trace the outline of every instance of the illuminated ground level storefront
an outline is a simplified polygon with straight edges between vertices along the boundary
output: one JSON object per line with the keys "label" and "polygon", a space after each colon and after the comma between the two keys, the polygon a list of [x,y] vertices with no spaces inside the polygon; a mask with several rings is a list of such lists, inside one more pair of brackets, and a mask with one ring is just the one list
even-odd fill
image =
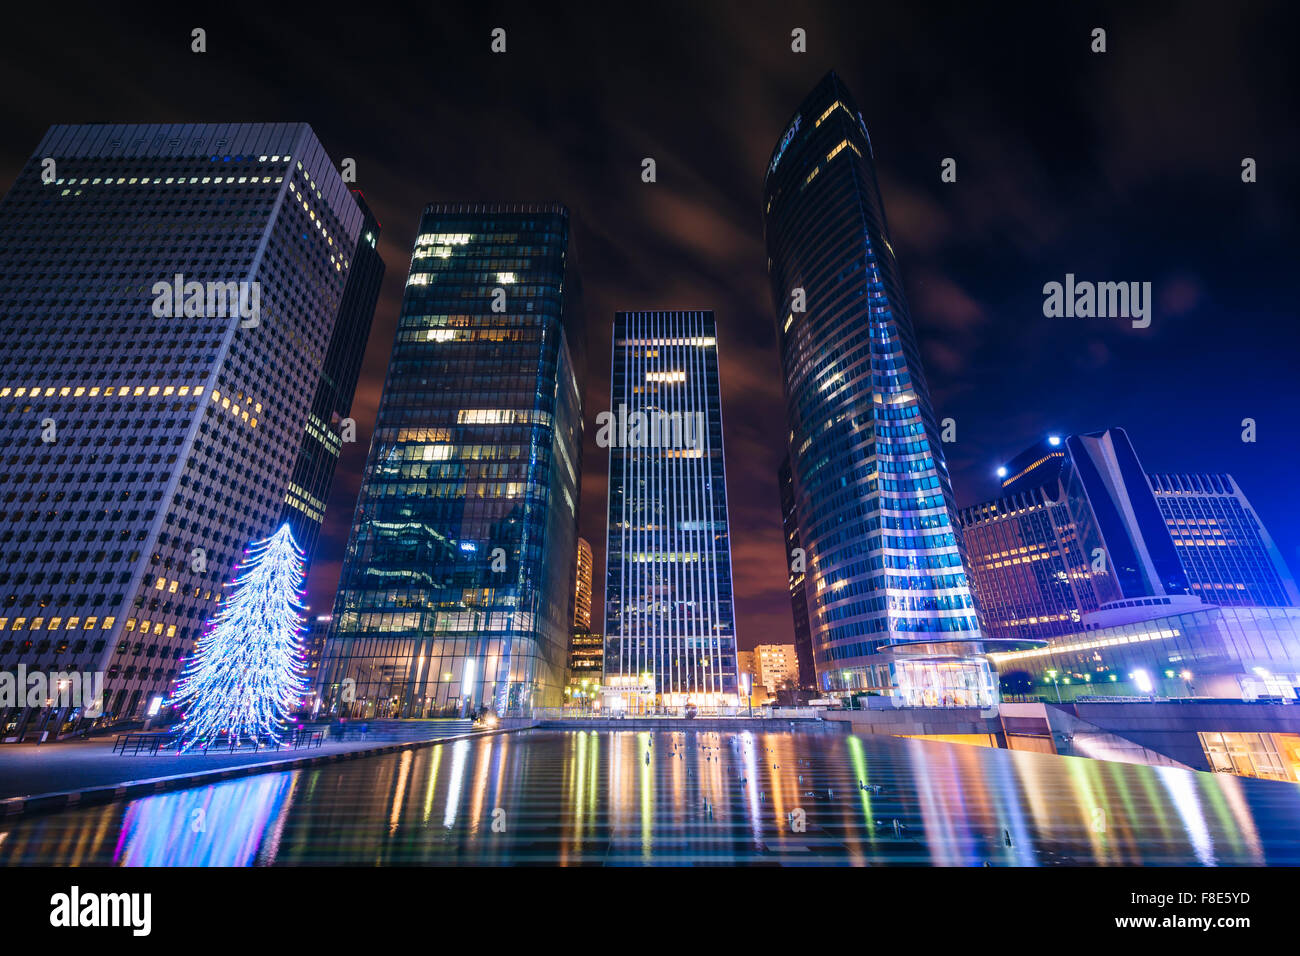
{"label": "illuminated ground level storefront", "polygon": [[1200,732],[1198,736],[1213,771],[1245,776],[1296,782],[1300,782],[1300,734],[1223,732]]}
{"label": "illuminated ground level storefront", "polygon": [[647,673],[640,675],[609,675],[600,689],[599,710],[607,716],[641,716],[662,713],[678,713],[692,708],[702,714],[735,713],[740,706],[740,698],[735,694],[713,693],[659,693],[653,674]]}
{"label": "illuminated ground level storefront", "polygon": [[901,641],[881,647],[876,652],[849,665],[820,672],[819,677],[822,692],[833,697],[844,698],[862,694],[898,698],[903,706],[928,707],[991,707],[999,701],[997,675],[988,653],[994,647],[1001,649],[1042,648],[1042,641],[949,640],[919,640]]}

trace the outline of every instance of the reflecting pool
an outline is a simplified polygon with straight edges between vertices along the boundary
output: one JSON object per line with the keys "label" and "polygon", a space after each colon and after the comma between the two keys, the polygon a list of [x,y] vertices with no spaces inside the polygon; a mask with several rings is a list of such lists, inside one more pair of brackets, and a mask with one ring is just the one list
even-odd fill
{"label": "reflecting pool", "polygon": [[1300,865],[1300,786],[1230,776],[896,738],[828,734],[532,731],[489,736],[302,770],[257,775],[125,802],[0,822],[0,864],[160,866],[357,865],[707,865],[711,864],[1021,866],[1071,865]]}

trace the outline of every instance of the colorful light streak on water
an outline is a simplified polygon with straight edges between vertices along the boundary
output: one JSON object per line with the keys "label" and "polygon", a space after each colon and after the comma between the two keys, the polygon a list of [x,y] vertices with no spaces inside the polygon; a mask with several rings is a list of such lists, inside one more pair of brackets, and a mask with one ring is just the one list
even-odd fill
{"label": "colorful light streak on water", "polygon": [[533,731],[492,736],[288,772],[263,774],[114,804],[0,822],[0,864],[139,865],[285,865],[704,864],[1024,866],[1077,865],[1300,865],[1300,786],[1182,770],[918,740],[825,733],[641,733]]}

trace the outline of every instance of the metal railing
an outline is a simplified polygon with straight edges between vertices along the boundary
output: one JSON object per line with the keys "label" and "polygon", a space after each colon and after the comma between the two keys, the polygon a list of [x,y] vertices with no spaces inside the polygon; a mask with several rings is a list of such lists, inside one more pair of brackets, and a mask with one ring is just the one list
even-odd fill
{"label": "metal railing", "polygon": [[[231,753],[242,751],[260,752],[264,750],[303,749],[319,748],[324,744],[325,731],[311,728],[296,728],[277,740],[269,736],[217,738],[190,749],[189,753],[206,754],[210,752]],[[135,732],[117,735],[112,752],[124,756],[136,756],[143,752],[149,755],[178,750],[181,742],[181,736],[173,732]]]}

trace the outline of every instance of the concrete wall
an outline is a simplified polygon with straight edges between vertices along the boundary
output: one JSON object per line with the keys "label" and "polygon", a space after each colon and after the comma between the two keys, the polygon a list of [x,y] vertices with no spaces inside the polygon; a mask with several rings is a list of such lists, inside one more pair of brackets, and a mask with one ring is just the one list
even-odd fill
{"label": "concrete wall", "polygon": [[1078,703],[1052,708],[1062,710],[1102,730],[1126,739],[1198,770],[1210,769],[1197,734],[1205,731],[1300,734],[1300,705],[1267,704],[1229,701],[1202,701],[1183,703],[1157,701],[1124,703]]}

